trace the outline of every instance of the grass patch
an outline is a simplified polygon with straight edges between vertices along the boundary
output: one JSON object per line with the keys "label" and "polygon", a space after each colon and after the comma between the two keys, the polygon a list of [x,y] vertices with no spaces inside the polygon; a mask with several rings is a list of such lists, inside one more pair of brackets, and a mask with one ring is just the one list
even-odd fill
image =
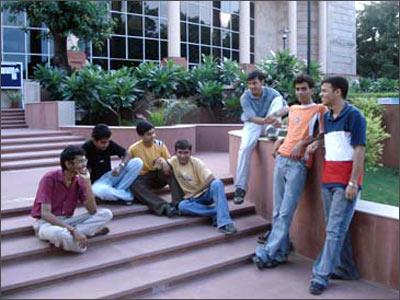
{"label": "grass patch", "polygon": [[361,199],[374,202],[392,205],[399,207],[399,170],[394,168],[383,167],[378,169],[375,171],[367,171],[364,177],[363,187],[361,194]]}

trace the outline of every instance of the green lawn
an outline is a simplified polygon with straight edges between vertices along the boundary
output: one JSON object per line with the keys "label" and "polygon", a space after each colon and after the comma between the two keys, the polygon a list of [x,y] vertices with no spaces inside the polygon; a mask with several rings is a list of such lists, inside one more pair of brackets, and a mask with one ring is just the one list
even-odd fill
{"label": "green lawn", "polygon": [[361,199],[375,202],[387,204],[395,206],[399,206],[399,170],[392,168],[382,167],[375,172],[371,171],[367,171],[364,177],[364,181],[361,195]]}

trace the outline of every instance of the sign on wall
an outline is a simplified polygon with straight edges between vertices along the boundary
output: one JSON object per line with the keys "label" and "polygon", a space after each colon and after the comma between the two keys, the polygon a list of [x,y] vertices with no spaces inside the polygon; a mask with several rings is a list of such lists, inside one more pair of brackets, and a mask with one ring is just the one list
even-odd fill
{"label": "sign on wall", "polygon": [[23,70],[22,63],[20,62],[6,62],[2,61],[1,64],[1,88],[4,89],[22,89],[23,75]]}

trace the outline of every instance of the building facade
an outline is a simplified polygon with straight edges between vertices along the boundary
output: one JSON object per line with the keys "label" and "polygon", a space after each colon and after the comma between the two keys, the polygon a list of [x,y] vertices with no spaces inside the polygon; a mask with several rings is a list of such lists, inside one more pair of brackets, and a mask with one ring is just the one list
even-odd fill
{"label": "building facade", "polygon": [[[103,49],[97,50],[89,43],[79,43],[79,47],[85,51],[90,62],[101,65],[105,69],[117,69],[125,65],[136,66],[145,61],[160,62],[163,58],[170,57],[174,58],[185,57],[189,68],[201,63],[201,56],[211,54],[218,58],[227,57],[244,64],[256,63],[267,57],[271,52],[287,48],[294,54],[306,60],[307,54],[307,1],[111,1],[109,13],[118,23],[111,38],[105,41]],[[356,45],[355,26],[356,18],[354,1],[311,1],[311,58],[321,63],[324,74],[356,75]],[[1,59],[5,61],[21,61],[24,66],[24,78],[32,78],[34,66],[39,63],[50,63],[55,51],[51,39],[40,38],[40,33],[48,31],[42,24],[31,24],[24,13],[19,14],[15,22],[9,22],[7,11],[3,11],[1,17]]]}

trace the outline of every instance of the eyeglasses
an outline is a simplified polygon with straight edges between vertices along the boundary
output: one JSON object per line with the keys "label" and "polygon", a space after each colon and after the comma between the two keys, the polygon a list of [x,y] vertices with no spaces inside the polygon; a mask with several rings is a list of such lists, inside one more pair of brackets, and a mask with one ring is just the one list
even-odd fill
{"label": "eyeglasses", "polygon": [[89,161],[86,159],[75,159],[74,162],[78,164],[85,164]]}

